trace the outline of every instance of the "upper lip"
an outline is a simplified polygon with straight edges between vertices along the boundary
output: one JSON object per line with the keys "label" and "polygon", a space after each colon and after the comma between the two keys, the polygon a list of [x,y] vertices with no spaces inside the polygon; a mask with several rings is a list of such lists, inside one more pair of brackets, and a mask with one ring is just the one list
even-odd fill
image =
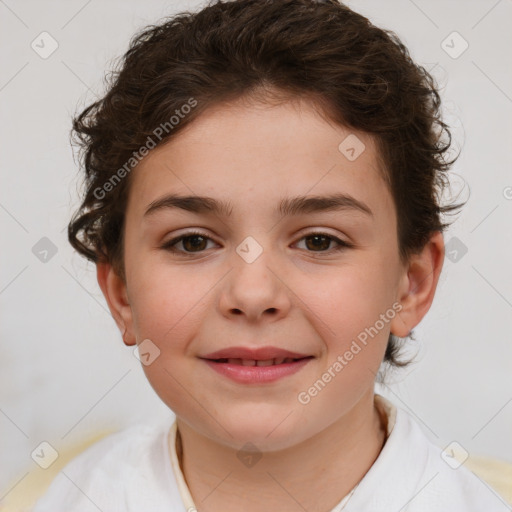
{"label": "upper lip", "polygon": [[298,359],[307,357],[311,357],[310,355],[293,352],[275,347],[271,346],[267,346],[265,347],[256,348],[238,347],[232,347],[216,351],[200,357],[204,359],[227,359],[231,358],[235,359],[256,360],[267,360],[279,358],[291,358]]}

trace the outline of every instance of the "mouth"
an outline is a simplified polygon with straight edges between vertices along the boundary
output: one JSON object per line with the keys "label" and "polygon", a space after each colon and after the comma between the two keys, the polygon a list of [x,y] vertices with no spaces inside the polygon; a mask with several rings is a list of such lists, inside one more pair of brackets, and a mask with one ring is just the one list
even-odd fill
{"label": "mouth", "polygon": [[257,347],[239,346],[222,349],[199,357],[213,370],[221,375],[240,384],[254,384],[259,385],[272,382],[294,374],[299,371],[311,361],[315,356],[286,350],[282,348],[271,346]]}
{"label": "mouth", "polygon": [[[244,351],[233,354],[233,349],[230,349],[230,354],[221,353],[211,354],[207,357],[200,357],[215,373],[239,384],[250,385],[261,385],[271,383],[292,375],[298,372],[308,364],[315,356],[305,356],[301,354],[285,353],[276,354],[275,351],[271,352],[260,351],[259,354],[266,354],[257,356],[254,351],[250,354]],[[238,357],[220,357],[229,355]]]}

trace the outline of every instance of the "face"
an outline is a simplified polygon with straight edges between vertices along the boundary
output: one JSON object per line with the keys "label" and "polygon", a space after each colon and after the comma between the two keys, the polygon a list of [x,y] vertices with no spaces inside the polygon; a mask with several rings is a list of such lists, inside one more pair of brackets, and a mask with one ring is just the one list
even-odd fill
{"label": "face", "polygon": [[[125,226],[126,307],[121,316],[136,342],[145,342],[154,361],[142,368],[159,397],[187,424],[208,437],[237,449],[249,439],[263,450],[285,449],[305,440],[345,417],[373,387],[375,376],[383,358],[390,330],[400,319],[396,307],[405,270],[399,262],[395,207],[377,165],[376,147],[370,135],[327,123],[309,103],[289,103],[275,107],[232,103],[210,109],[168,143],[153,150],[133,172]],[[203,358],[213,352],[234,347],[256,348],[272,347],[310,357],[300,364],[288,363],[295,371],[266,382],[236,380],[218,371]],[[197,202],[164,201],[168,195],[208,197],[228,207],[219,211],[197,207]],[[294,198],[339,197],[338,205],[326,209],[322,201],[295,203]],[[323,377],[324,386],[311,389]]]}

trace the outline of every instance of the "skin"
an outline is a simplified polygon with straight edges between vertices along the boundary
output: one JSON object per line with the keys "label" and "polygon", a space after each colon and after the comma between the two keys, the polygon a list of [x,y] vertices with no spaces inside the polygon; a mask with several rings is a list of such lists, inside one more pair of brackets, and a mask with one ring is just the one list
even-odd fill
{"label": "skin", "polygon": [[[270,510],[324,512],[330,510],[358,483],[377,458],[385,441],[385,422],[374,404],[374,382],[391,332],[404,338],[421,320],[430,308],[442,266],[444,250],[442,233],[434,233],[425,248],[404,265],[399,260],[396,209],[378,167],[377,149],[371,136],[326,121],[309,102],[302,100],[271,106],[257,102],[233,102],[210,108],[169,142],[151,151],[135,170],[126,213],[125,236],[126,283],[119,278],[109,263],[97,264],[98,281],[127,346],[150,338],[161,354],[143,370],[159,397],[175,412],[183,444],[182,470],[199,511]],[[315,356],[302,370],[275,382],[258,385],[239,384],[211,370],[198,356],[224,348],[241,345],[251,347],[271,345]],[[278,219],[273,213],[282,198],[303,195],[327,195],[336,192],[348,193],[371,208],[373,217],[356,210],[321,212]],[[305,406],[298,401],[298,394],[313,385],[363,330],[373,324],[397,302],[402,310]],[[232,203],[231,217],[169,209],[144,217],[144,212],[152,202],[168,193],[203,195]],[[355,161],[349,161],[337,148],[348,134],[355,134],[367,147]],[[264,250],[256,260],[248,264],[235,250],[248,235],[254,238]],[[161,248],[162,244],[188,231],[197,228],[209,238],[177,243],[178,254]],[[249,440],[263,456],[252,468],[244,465],[236,455]],[[328,237],[318,249],[307,235],[320,232],[351,243],[353,247],[334,252],[337,243]],[[193,241],[201,247],[194,252]]]}

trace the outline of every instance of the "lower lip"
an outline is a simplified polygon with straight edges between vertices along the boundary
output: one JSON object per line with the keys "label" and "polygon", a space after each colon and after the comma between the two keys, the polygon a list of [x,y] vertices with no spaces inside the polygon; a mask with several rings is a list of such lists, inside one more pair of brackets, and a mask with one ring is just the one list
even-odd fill
{"label": "lower lip", "polygon": [[239,383],[248,384],[256,384],[272,382],[289,375],[291,375],[297,372],[313,359],[312,357],[303,359],[290,363],[268,366],[246,366],[234,364],[215,362],[211,360],[203,359],[210,367],[219,373]]}

